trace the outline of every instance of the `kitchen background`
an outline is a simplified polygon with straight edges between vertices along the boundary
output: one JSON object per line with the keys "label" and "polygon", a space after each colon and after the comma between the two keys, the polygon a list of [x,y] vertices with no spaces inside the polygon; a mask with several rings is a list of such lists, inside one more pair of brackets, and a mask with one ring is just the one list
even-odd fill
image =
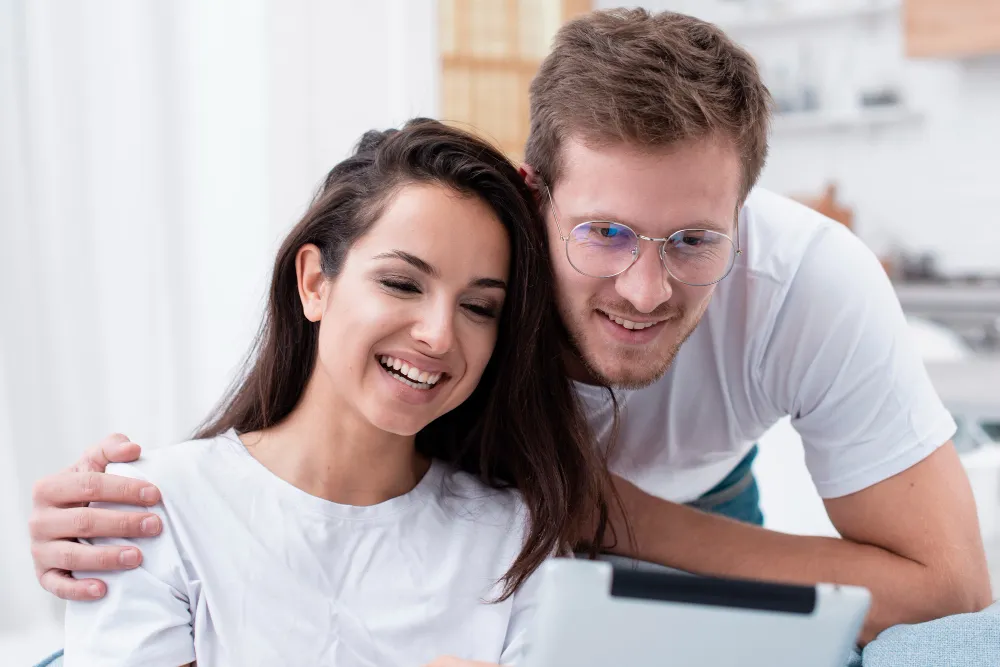
{"label": "kitchen background", "polygon": [[[418,114],[476,127],[518,160],[527,128],[527,85],[559,24],[583,11],[619,4],[611,0],[273,0],[142,2],[119,0],[0,0],[0,416],[0,650],[6,664],[28,664],[59,644],[61,604],[41,592],[32,573],[25,529],[33,481],[74,461],[83,449],[114,429],[149,447],[183,438],[219,396],[255,331],[272,253],[330,166],[346,155],[364,129],[392,126]],[[896,285],[938,388],[962,424],[957,440],[977,495],[985,537],[1000,558],[1000,457],[992,440],[1000,441],[1000,92],[1000,1],[987,0],[676,0],[640,3],[648,8],[684,11],[717,22],[755,55],[779,106],[763,186],[800,199],[848,225],[880,256]],[[826,534],[832,531],[805,472],[798,438],[785,422],[766,435],[757,465],[768,524],[781,531]]]}

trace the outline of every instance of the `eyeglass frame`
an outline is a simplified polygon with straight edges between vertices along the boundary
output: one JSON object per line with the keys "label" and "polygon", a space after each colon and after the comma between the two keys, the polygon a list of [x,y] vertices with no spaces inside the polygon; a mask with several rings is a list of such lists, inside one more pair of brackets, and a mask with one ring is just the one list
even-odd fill
{"label": "eyeglass frame", "polygon": [[[607,220],[589,220],[578,223],[572,229],[588,224],[599,222],[618,225],[624,227],[636,236],[638,240],[643,240],[660,244],[659,256],[661,265],[672,278],[684,284],[695,287],[705,287],[717,284],[728,277],[736,263],[736,260],[742,253],[739,231],[739,212],[735,219],[735,244],[729,235],[714,230],[704,229],[681,229],[664,238],[651,237],[638,233],[628,225],[617,221]],[[724,274],[713,282],[702,284],[693,284],[676,277],[666,262],[663,251],[666,242],[679,233],[693,231],[710,231],[726,238],[735,247],[735,253],[729,266]],[[619,276],[630,268],[639,260],[639,244],[637,243],[632,253],[633,259],[628,265],[618,272],[605,276],[595,276],[583,272],[575,265],[569,255],[569,243],[572,237],[563,234],[560,221],[561,216],[552,196],[551,190],[547,184],[543,184],[553,212],[560,238],[564,243],[566,256],[569,263],[578,273],[589,277],[601,279]]]}

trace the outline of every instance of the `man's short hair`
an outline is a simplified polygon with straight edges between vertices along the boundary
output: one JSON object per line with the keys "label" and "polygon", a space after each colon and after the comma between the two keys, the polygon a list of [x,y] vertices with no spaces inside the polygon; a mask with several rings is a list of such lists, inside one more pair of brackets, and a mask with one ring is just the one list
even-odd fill
{"label": "man's short hair", "polygon": [[559,179],[562,142],[571,136],[593,147],[621,143],[654,148],[688,140],[720,136],[731,140],[739,151],[743,168],[741,202],[758,180],[766,159],[771,99],[752,57],[717,27],[692,17],[671,12],[651,13],[642,9],[618,9],[593,12],[565,24],[556,35],[553,51],[544,60],[530,87],[530,129],[524,160],[552,186]]}

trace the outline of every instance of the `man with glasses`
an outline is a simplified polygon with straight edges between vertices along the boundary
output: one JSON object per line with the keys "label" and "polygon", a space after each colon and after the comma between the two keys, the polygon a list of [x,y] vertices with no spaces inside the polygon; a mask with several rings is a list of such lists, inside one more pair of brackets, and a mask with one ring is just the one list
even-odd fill
{"label": "man with glasses", "polygon": [[[531,127],[523,170],[545,212],[559,308],[568,335],[566,361],[596,433],[605,444],[636,539],[634,546],[619,538],[615,552],[693,572],[804,583],[823,581],[864,585],[874,593],[874,605],[863,634],[867,641],[885,627],[983,608],[991,601],[986,563],[969,484],[950,440],[956,427],[932,388],[912,342],[892,287],[873,254],[845,228],[785,198],[755,187],[766,158],[770,99],[751,58],[715,27],[685,16],[621,10],[588,15],[563,27],[531,87]],[[159,492],[78,471],[102,471],[108,460],[133,460],[139,448],[119,437],[108,439],[72,471],[39,483],[33,527],[35,561],[42,584],[57,595],[83,599],[103,595],[102,585],[67,578],[66,569],[114,569],[139,563],[60,538],[143,534],[144,515],[89,515],[90,528],[67,526],[65,508],[95,500],[152,505]],[[783,535],[764,529],[751,467],[759,436],[786,415],[803,437],[808,468],[842,539]]]}

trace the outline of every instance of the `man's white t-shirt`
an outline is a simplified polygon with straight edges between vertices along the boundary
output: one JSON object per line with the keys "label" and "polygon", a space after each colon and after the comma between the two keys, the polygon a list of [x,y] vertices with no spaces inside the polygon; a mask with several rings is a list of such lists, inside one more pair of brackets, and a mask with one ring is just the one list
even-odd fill
{"label": "man's white t-shirt", "polygon": [[[895,290],[874,254],[847,228],[798,203],[759,188],[750,195],[739,217],[742,251],[730,275],[720,283],[701,322],[681,348],[665,376],[641,390],[615,390],[622,409],[621,431],[610,459],[613,470],[650,493],[679,503],[694,500],[724,479],[764,432],[787,415],[803,440],[807,467],[822,498],[835,498],[865,489],[916,464],[953,436],[956,424],[935,393],[909,332]],[[611,404],[605,390],[576,383],[594,429],[606,441],[611,427]]]}
{"label": "man's white t-shirt", "polygon": [[[274,475],[248,453],[233,431],[220,437],[149,450],[137,463],[109,465],[108,473],[150,480],[162,490],[163,503],[152,509],[163,518],[163,535],[151,540],[101,539],[93,543],[137,545],[145,555],[139,569],[108,573],[76,573],[77,577],[99,576],[107,582],[107,596],[98,602],[69,602],[66,618],[65,665],[175,667],[192,662],[211,667],[265,665],[324,665],[334,667],[419,667],[443,655],[513,665],[520,657],[537,587],[535,574],[507,601],[491,603],[500,591],[498,583],[520,551],[527,524],[526,511],[518,494],[488,488],[473,477],[435,461],[412,492],[370,507],[343,506],[312,496]],[[134,511],[135,507],[101,506]]]}

